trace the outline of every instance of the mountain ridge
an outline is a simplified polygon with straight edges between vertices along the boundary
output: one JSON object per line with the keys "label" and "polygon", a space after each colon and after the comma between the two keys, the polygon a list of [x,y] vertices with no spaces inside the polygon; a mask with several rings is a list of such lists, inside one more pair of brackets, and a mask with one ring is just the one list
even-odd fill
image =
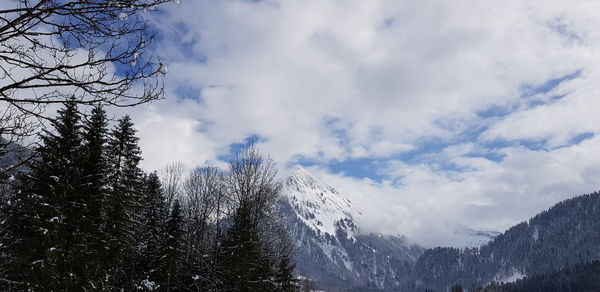
{"label": "mountain ridge", "polygon": [[459,282],[464,288],[471,289],[482,287],[491,283],[551,272],[578,264],[600,259],[600,222],[596,219],[600,218],[600,193],[596,192],[565,200],[523,222],[515,225],[482,247],[462,250],[454,248],[442,247],[431,249],[424,252],[415,265],[413,277],[407,287],[442,291]]}
{"label": "mountain ridge", "polygon": [[330,291],[348,291],[356,288],[361,291],[374,290],[390,290],[395,288],[409,272],[424,248],[409,243],[405,237],[377,234],[362,234],[355,221],[356,214],[354,205],[334,188],[304,168],[298,167],[291,176],[284,181],[283,196],[280,205],[291,234],[297,246],[301,247],[296,257],[297,274],[317,281],[318,288]]}
{"label": "mountain ridge", "polygon": [[365,233],[355,221],[354,205],[342,194],[305,168],[297,168],[293,175],[285,179],[281,207],[293,239],[300,248],[296,257],[297,274],[316,280],[318,289],[329,291],[420,291],[427,289],[445,291],[458,282],[466,289],[474,289],[495,282],[510,282],[529,276],[552,271],[600,258],[600,247],[594,242],[600,242],[600,222],[596,222],[600,215],[600,193],[587,194],[563,201],[502,233],[491,231],[477,231],[465,225],[456,225],[455,236],[465,236],[464,247],[439,247],[427,249],[411,243],[406,237],[371,233]]}

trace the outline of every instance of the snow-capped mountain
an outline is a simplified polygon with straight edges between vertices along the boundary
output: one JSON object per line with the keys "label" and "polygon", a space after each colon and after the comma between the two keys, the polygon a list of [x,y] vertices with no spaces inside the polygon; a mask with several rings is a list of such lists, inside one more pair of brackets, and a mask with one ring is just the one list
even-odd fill
{"label": "snow-capped mountain", "polygon": [[343,222],[353,223],[353,217],[351,213],[353,207],[351,202],[340,194],[332,187],[322,181],[306,169],[301,167],[297,167],[293,175],[288,178],[285,184],[284,193],[287,197],[289,202],[294,208],[299,219],[310,228],[319,234],[336,236],[338,227],[342,227],[348,235],[353,236],[356,231],[354,225],[350,226],[338,226]]}
{"label": "snow-capped mountain", "polygon": [[444,292],[457,283],[470,289],[483,286],[494,281],[513,281],[525,276],[555,271],[563,267],[598,259],[599,251],[598,215],[600,211],[600,193],[589,194],[564,201],[527,221],[516,225],[502,234],[491,231],[478,231],[463,225],[456,226],[453,235],[447,240],[455,247],[439,247],[426,250],[418,246],[410,244],[406,238],[386,235],[362,233],[355,220],[358,213],[350,200],[306,169],[298,168],[286,181],[280,207],[289,227],[290,233],[299,249],[295,258],[297,274],[312,279],[316,285],[310,288],[328,291],[420,291],[427,289]]}
{"label": "snow-capped mountain", "polygon": [[299,167],[285,182],[281,207],[290,228],[290,232],[299,249],[296,258],[296,269],[299,274],[317,281],[318,288],[330,291],[345,291],[351,288],[394,290],[409,272],[424,249],[408,243],[406,238],[376,234],[361,234],[354,217],[358,213],[352,203],[336,190],[306,169]]}
{"label": "snow-capped mountain", "polygon": [[475,230],[467,226],[459,224],[456,227],[452,237],[448,239],[452,244],[452,246],[460,248],[468,248],[479,247],[489,242],[502,233],[494,231],[483,231]]}

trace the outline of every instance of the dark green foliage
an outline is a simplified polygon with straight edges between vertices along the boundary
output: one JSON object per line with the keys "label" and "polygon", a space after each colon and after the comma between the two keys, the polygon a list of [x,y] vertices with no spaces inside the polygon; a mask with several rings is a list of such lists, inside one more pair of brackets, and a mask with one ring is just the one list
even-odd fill
{"label": "dark green foliage", "polygon": [[84,239],[87,225],[81,223],[81,219],[87,216],[87,202],[82,187],[81,175],[82,171],[81,142],[81,128],[80,119],[75,103],[67,103],[64,109],[59,112],[59,118],[52,123],[56,133],[48,132],[42,136],[43,145],[37,149],[41,160],[33,167],[34,173],[33,192],[48,198],[48,203],[52,209],[52,216],[48,220],[48,231],[45,237],[48,244],[44,261],[53,278],[47,282],[39,283],[42,287],[66,291],[86,286],[87,279],[85,263],[89,257],[87,243]]}
{"label": "dark green foliage", "polygon": [[25,283],[30,289],[42,291],[72,291],[93,286],[98,279],[94,277],[94,273],[88,267],[95,257],[91,233],[98,230],[92,223],[93,212],[89,207],[94,204],[87,193],[83,179],[84,162],[80,121],[75,103],[68,102],[53,122],[54,132],[46,132],[41,136],[42,144],[37,150],[39,158],[32,163],[30,173],[24,174],[19,188],[14,197],[14,202],[7,211],[7,230],[6,239],[7,253],[10,254],[7,275],[16,281]]}
{"label": "dark green foliage", "polygon": [[280,259],[274,279],[276,286],[281,291],[294,291],[299,290],[300,285],[298,279],[294,276],[295,264],[290,263],[291,259],[288,255],[288,257],[284,257]]}
{"label": "dark green foliage", "polygon": [[106,274],[110,268],[111,264],[110,259],[106,258],[104,252],[108,244],[108,235],[103,231],[105,226],[105,217],[103,213],[103,205],[108,194],[107,182],[108,180],[108,162],[106,150],[107,136],[107,121],[105,111],[100,107],[95,107],[92,111],[89,120],[85,121],[83,134],[82,151],[83,158],[81,180],[82,178],[82,189],[86,200],[87,216],[79,219],[88,231],[85,235],[90,247],[89,251],[91,256],[87,264],[87,268],[94,279],[95,287],[106,287]]}
{"label": "dark green foliage", "polygon": [[[32,183],[22,183],[16,193],[12,195],[3,211],[2,250],[4,254],[2,268],[3,276],[13,282],[20,283],[16,286],[21,289],[28,288],[42,290],[40,283],[47,283],[51,280],[52,276],[46,268],[46,253],[52,244],[48,235],[50,226],[49,221],[55,213],[55,209],[49,205],[49,198],[36,193]],[[23,175],[20,181],[33,181],[32,177]]]}
{"label": "dark green foliage", "polygon": [[418,260],[414,270],[413,282],[419,281],[425,287],[441,291],[446,289],[455,283],[460,283],[463,287],[472,289],[502,278],[507,278],[516,273],[531,275],[550,272],[594,259],[600,254],[600,208],[600,193],[596,192],[563,201],[525,222],[520,223],[480,248],[459,250],[452,248],[436,248],[426,251]]}
{"label": "dark green foliage", "polygon": [[[163,187],[156,171],[145,176],[139,167],[141,154],[131,119],[127,116],[119,120],[113,130],[108,134],[105,112],[99,106],[93,109],[88,120],[82,124],[75,103],[67,103],[53,123],[54,130],[43,133],[37,153],[39,157],[8,186],[4,176],[2,183],[0,242],[0,291],[206,291],[292,291],[297,289],[288,238],[274,216],[273,204],[278,196],[279,188],[272,165],[264,162],[256,152],[249,151],[227,175],[210,167],[189,182],[186,201],[175,200],[168,211]],[[256,184],[244,184],[249,181],[260,182]]]}
{"label": "dark green foliage", "polygon": [[179,200],[177,198],[173,204],[172,210],[166,223],[166,236],[162,250],[162,255],[160,259],[161,271],[161,275],[162,279],[160,284],[164,291],[174,291],[178,290],[180,283],[178,276],[181,269],[182,244],[183,234],[182,227],[183,219],[182,208]]}
{"label": "dark green foliage", "polygon": [[224,290],[243,291],[271,291],[275,290],[275,286],[271,279],[273,272],[271,269],[271,264],[266,256],[266,251],[260,242],[260,238],[251,216],[251,208],[247,203],[243,203],[236,211],[233,224],[222,243],[221,250],[221,262],[220,271],[223,276],[222,280],[223,286],[220,288]]}
{"label": "dark green foliage", "polygon": [[513,283],[499,284],[493,284],[483,289],[478,289],[479,292],[532,292],[565,292],[600,291],[600,261],[595,261],[590,263],[580,264],[555,272],[541,274],[523,278]]}
{"label": "dark green foliage", "polygon": [[140,211],[141,190],[143,174],[139,166],[141,159],[141,151],[137,143],[139,139],[135,136],[136,132],[128,115],[119,120],[116,126],[111,132],[111,136],[108,143],[109,170],[108,185],[110,189],[107,197],[105,206],[107,219],[105,231],[108,236],[108,249],[106,255],[113,263],[111,274],[115,276],[113,283],[117,287],[133,287],[134,283],[132,276],[133,272],[134,254],[133,241],[135,237],[135,231],[139,222],[138,216]]}
{"label": "dark green foliage", "polygon": [[138,277],[156,283],[158,282],[160,274],[157,268],[160,262],[161,254],[161,248],[163,244],[164,238],[166,214],[164,212],[165,199],[159,178],[156,172],[149,174],[145,181],[144,193],[142,203],[141,220],[138,235],[137,251],[136,252],[138,260],[136,265]]}

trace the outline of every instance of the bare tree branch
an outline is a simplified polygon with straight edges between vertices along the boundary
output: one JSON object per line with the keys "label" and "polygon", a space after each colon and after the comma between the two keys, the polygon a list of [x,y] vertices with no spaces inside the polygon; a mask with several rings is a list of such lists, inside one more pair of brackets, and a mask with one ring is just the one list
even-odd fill
{"label": "bare tree branch", "polygon": [[72,100],[80,104],[128,107],[164,98],[163,78],[159,70],[161,64],[148,49],[155,37],[147,22],[146,13],[169,0],[20,0],[14,2],[16,7],[0,10],[0,154],[7,151],[7,146],[16,143],[22,143],[33,135],[43,125],[42,121],[51,117],[46,111],[46,106]]}

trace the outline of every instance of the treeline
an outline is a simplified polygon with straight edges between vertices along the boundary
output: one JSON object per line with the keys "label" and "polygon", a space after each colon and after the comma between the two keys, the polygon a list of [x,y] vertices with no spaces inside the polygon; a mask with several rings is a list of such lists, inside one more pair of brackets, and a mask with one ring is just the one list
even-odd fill
{"label": "treeline", "polygon": [[466,290],[481,287],[491,282],[509,278],[516,273],[531,275],[548,273],[596,259],[600,253],[600,220],[600,192],[595,192],[565,200],[525,222],[519,223],[484,246],[477,248],[458,249],[454,248],[436,248],[428,250],[420,257],[415,266],[414,274],[407,288],[414,290],[427,288],[442,291],[459,282]]}
{"label": "treeline", "polygon": [[590,263],[576,265],[572,267],[563,269],[559,271],[526,277],[511,283],[499,283],[492,284],[485,288],[476,290],[479,292],[585,292],[600,291],[600,261],[595,261]]}
{"label": "treeline", "polygon": [[128,116],[122,117],[111,130],[104,110],[98,106],[85,115],[79,114],[76,102],[67,102],[52,122],[53,130],[40,133],[40,145],[35,149],[36,157],[29,162],[26,169],[5,175],[0,186],[0,290],[5,291],[293,291],[297,286],[291,261],[294,248],[275,208],[281,187],[272,161],[260,155],[254,146],[249,146],[232,159],[228,171],[212,167],[197,168],[186,175],[177,165],[169,167],[162,180],[156,172],[146,173],[138,166],[142,158],[133,123]]}

